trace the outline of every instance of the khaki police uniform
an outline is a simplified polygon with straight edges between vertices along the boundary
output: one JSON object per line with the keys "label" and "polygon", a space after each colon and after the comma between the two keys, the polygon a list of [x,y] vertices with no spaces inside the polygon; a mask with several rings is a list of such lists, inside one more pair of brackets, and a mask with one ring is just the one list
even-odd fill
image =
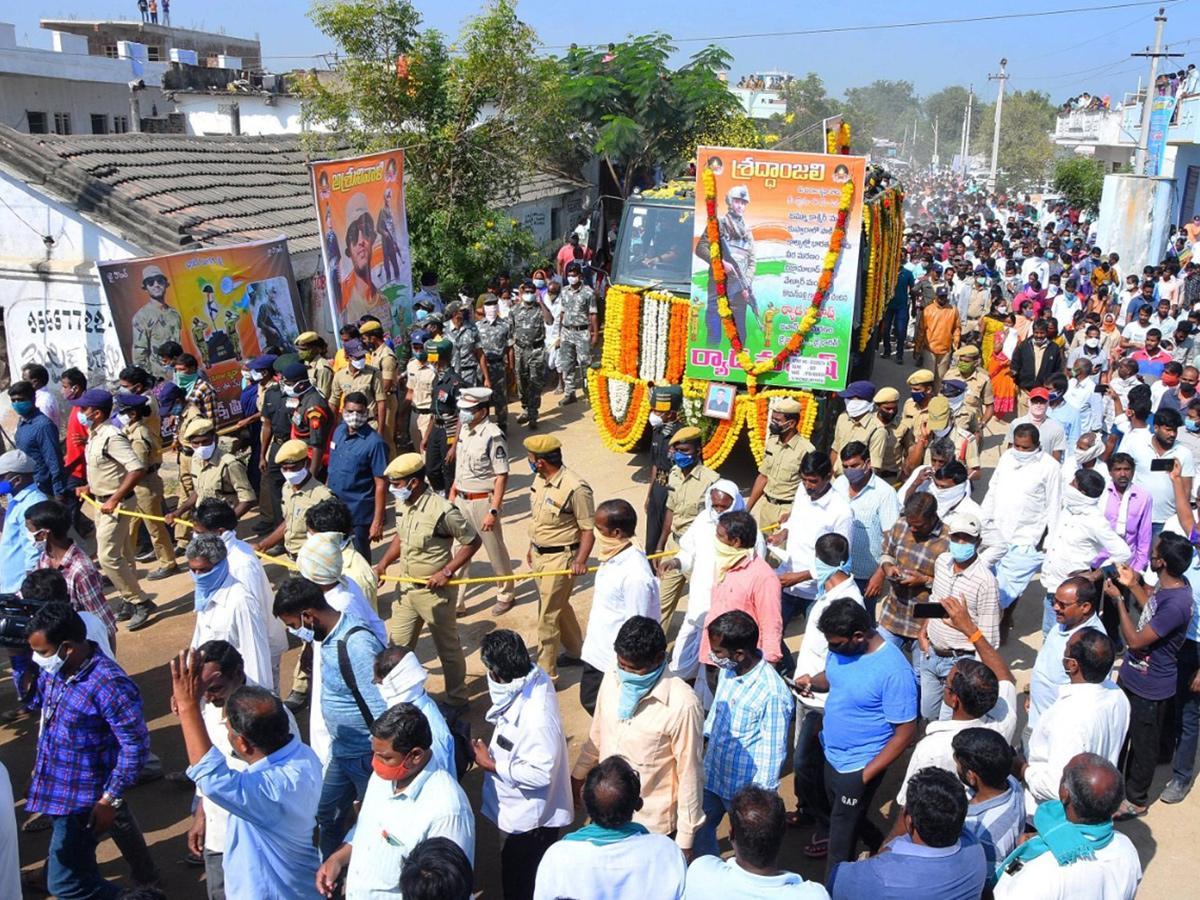
{"label": "khaki police uniform", "polygon": [[[506,438],[497,423],[485,419],[479,426],[462,428],[456,453],[455,486],[454,504],[479,535],[491,564],[493,574],[501,576],[514,574],[510,555],[504,539],[500,515],[496,517],[495,527],[490,531],[482,531],[482,525],[490,511],[496,477],[510,472]],[[497,604],[506,610],[515,600],[515,581],[497,582]],[[463,606],[468,585],[459,585],[458,590],[458,605]],[[472,578],[469,563],[459,574],[463,578]]]}
{"label": "khaki police uniform", "polygon": [[927,409],[922,409],[915,400],[910,398],[903,406],[900,423],[897,429],[897,437],[899,445],[901,465],[902,469],[908,454],[927,426],[929,417]]}
{"label": "khaki police uniform", "polygon": [[307,539],[307,529],[305,518],[308,510],[323,500],[334,498],[332,492],[322,483],[310,475],[298,488],[286,483],[283,490],[283,510],[285,525],[284,546],[291,559],[295,558]]}
{"label": "khaki police uniform", "polygon": [[885,427],[872,410],[855,421],[844,411],[837,419],[832,447],[834,461],[833,466],[835,475],[841,475],[843,470],[840,455],[841,451],[847,444],[857,441],[864,443],[868,448],[871,468],[880,468],[883,463],[886,439]]}
{"label": "khaki police uniform", "polygon": [[[705,509],[707,492],[720,477],[716,472],[698,462],[686,475],[678,465],[673,465],[668,475],[666,507],[672,512],[671,529],[664,547],[665,552],[677,553],[679,549],[679,540],[700,512]],[[686,578],[680,571],[671,570],[660,578],[661,621],[664,632],[669,632],[673,616],[686,587]]]}
{"label": "khaki police uniform", "polygon": [[[576,555],[583,531],[594,529],[594,501],[591,487],[564,466],[549,479],[537,474],[531,487],[531,520],[530,533],[533,572],[568,570]],[[576,615],[569,602],[576,577],[568,574],[536,578],[540,602],[538,629],[538,664],[553,678],[557,678],[557,657],[560,643],[568,656],[578,659],[582,650],[582,634]]]}
{"label": "khaki police uniform", "polygon": [[[117,491],[127,474],[132,471],[144,470],[145,466],[134,451],[128,437],[111,423],[105,422],[91,429],[85,449],[89,492],[94,500],[102,504]],[[134,564],[133,546],[129,539],[131,518],[117,513],[107,515],[92,507],[96,530],[98,560],[102,570],[117,588],[122,598],[134,604],[147,602],[148,598],[141,590]],[[136,510],[136,500],[132,491],[120,504],[121,509]]]}
{"label": "khaki police uniform", "polygon": [[332,391],[335,373],[329,361],[323,357],[318,356],[312,360],[306,362],[310,382],[325,399],[329,399]]}
{"label": "khaki police uniform", "polygon": [[760,529],[775,525],[789,512],[800,483],[800,462],[807,453],[814,450],[814,444],[795,432],[786,444],[779,436],[770,434],[766,437],[763,461],[759,468],[759,474],[767,477],[763,493],[756,504],[753,512]]}
{"label": "khaki police uniform", "polygon": [[[162,459],[161,442],[157,432],[144,420],[130,424],[123,432],[128,439],[133,450],[146,472],[133,489],[137,511],[145,515],[155,517],[142,520],[149,534],[159,566],[169,570],[177,567],[169,530],[161,518],[164,514],[163,507],[164,487],[160,473]],[[128,541],[133,544],[136,529],[130,526]],[[134,548],[130,547],[126,555],[135,559]]]}
{"label": "khaki police uniform", "polygon": [[377,368],[380,374],[385,401],[385,418],[381,428],[377,429],[388,448],[389,459],[396,455],[396,417],[399,405],[398,388],[403,375],[394,349],[383,343],[378,348],[371,351],[371,365]]}
{"label": "khaki police uniform", "polygon": [[428,432],[432,417],[432,405],[433,385],[437,375],[437,368],[427,361],[423,362],[414,358],[409,360],[406,368],[407,388],[412,391],[412,408],[408,425],[413,448],[420,449],[424,434]]}
{"label": "khaki police uniform", "polygon": [[368,399],[367,415],[369,424],[379,433],[377,418],[377,404],[385,400],[382,375],[374,366],[366,365],[361,370],[357,370],[350,364],[336,372],[333,380],[332,393],[329,398],[329,405],[335,412],[339,411],[346,395],[357,391],[365,394]]}
{"label": "khaki police uniform", "polygon": [[249,481],[245,465],[232,453],[216,448],[211,458],[205,461],[198,455],[192,456],[192,476],[198,503],[208,498],[217,498],[233,506],[243,502],[257,502],[257,497]]}
{"label": "khaki police uniform", "polygon": [[[449,586],[431,590],[423,584],[400,582],[399,597],[388,623],[389,638],[393,644],[415,648],[422,624],[427,623],[443,669],[448,702],[456,706],[463,706],[470,700],[465,684],[466,664],[455,615],[455,587]],[[401,544],[401,575],[424,579],[444,569],[452,561],[454,541],[467,545],[475,539],[476,531],[455,506],[426,487],[414,501],[395,503],[396,532]]]}
{"label": "khaki police uniform", "polygon": [[976,368],[969,377],[963,378],[967,385],[965,407],[969,407],[976,419],[977,423],[982,423],[984,417],[985,407],[994,405],[994,393],[991,378],[980,369]]}

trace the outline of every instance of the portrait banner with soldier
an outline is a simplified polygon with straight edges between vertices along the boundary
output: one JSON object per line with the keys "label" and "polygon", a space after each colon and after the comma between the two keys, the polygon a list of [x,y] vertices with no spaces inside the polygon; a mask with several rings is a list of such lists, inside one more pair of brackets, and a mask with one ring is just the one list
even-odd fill
{"label": "portrait banner with soldier", "polygon": [[[686,375],[707,381],[745,382],[746,374],[739,352],[743,351],[753,363],[768,366],[757,378],[762,383],[831,390],[842,389],[847,380],[859,268],[865,160],[859,157],[707,147],[699,147],[691,302],[700,319],[688,351]],[[719,246],[725,297],[720,297],[711,261],[714,246]],[[790,352],[789,343],[798,330],[806,330],[797,352]],[[842,235],[840,251],[835,257],[830,243]],[[805,315],[816,319],[805,328]],[[705,189],[709,171],[713,183]]]}
{"label": "portrait banner with soldier", "polygon": [[101,262],[96,265],[124,358],[163,379],[170,380],[176,374],[163,368],[157,350],[168,340],[180,344],[184,352],[194,355],[218,394],[218,413],[222,420],[240,415],[241,371],[244,362],[267,353],[289,352],[297,335],[306,330],[286,238],[218,247],[154,257]]}
{"label": "portrait banner with soldier", "polygon": [[365,314],[378,317],[388,336],[411,322],[412,279],[404,193],[404,153],[398,149],[363,157],[312,163],[312,175],[327,290],[335,330],[343,324],[357,324]]}

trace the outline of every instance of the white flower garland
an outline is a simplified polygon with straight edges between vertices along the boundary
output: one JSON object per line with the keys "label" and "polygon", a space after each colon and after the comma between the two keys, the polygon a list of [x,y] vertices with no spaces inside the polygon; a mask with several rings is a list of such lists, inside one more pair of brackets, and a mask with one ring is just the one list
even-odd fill
{"label": "white flower garland", "polygon": [[632,394],[632,386],[629,382],[610,377],[607,381],[610,409],[614,419],[619,422],[623,422],[627,413]]}
{"label": "white flower garland", "polygon": [[648,297],[643,300],[640,321],[641,328],[639,350],[639,377],[643,380],[659,383],[665,379],[669,346],[668,347],[671,312],[671,303]]}

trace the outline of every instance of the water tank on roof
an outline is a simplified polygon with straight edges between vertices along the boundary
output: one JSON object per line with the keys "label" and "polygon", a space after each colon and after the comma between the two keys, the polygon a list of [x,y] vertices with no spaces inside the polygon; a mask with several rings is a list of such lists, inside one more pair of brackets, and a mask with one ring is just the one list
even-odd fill
{"label": "water tank on roof", "polygon": [[221,54],[217,56],[217,67],[227,69],[242,69],[242,59],[239,57]]}
{"label": "water tank on roof", "polygon": [[198,56],[197,51],[173,48],[169,50],[169,58],[171,62],[192,65],[198,65]]}

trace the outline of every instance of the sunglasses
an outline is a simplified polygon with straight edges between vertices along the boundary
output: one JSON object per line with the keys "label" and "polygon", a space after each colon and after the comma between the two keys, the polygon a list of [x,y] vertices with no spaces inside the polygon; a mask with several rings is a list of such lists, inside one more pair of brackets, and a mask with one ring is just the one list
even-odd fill
{"label": "sunglasses", "polygon": [[358,241],[360,233],[369,241],[373,241],[375,234],[375,228],[369,213],[361,216],[349,225],[347,231],[347,244],[353,244]]}
{"label": "sunglasses", "polygon": [[168,284],[167,279],[162,276],[155,276],[143,281],[143,287],[157,284],[165,286]]}

